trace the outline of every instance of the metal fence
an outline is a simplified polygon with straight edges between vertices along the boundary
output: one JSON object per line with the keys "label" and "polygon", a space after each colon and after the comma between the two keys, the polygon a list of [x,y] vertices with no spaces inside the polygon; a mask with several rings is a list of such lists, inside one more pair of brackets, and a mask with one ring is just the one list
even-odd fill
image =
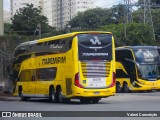
{"label": "metal fence", "polygon": [[8,84],[10,84],[9,81],[9,74],[7,69],[9,64],[10,58],[8,54],[0,49],[0,91],[5,91],[5,90],[9,91],[7,90],[10,85]]}

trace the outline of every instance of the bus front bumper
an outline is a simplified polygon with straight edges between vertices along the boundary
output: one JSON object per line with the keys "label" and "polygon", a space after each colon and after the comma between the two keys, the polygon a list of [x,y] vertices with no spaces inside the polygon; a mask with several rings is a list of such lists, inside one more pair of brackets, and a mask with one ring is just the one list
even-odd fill
{"label": "bus front bumper", "polygon": [[155,82],[157,83],[148,84],[136,82],[136,84],[140,87],[136,87],[132,86],[131,85],[130,90],[137,91],[151,90],[160,90],[160,83]]}

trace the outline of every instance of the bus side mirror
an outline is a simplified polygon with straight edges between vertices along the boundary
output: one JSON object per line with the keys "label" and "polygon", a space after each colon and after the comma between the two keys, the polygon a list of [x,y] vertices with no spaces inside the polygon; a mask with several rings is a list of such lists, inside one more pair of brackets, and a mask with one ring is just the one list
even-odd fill
{"label": "bus side mirror", "polygon": [[135,64],[139,70],[139,63],[133,60],[126,58],[124,59],[127,61],[129,61]]}
{"label": "bus side mirror", "polygon": [[138,63],[136,61],[126,58],[124,59],[127,61],[129,61],[137,65]]}

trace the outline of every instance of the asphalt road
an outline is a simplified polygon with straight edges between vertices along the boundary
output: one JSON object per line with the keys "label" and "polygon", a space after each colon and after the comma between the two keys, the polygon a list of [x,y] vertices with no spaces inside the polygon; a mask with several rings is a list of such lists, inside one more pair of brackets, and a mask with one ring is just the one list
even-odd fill
{"label": "asphalt road", "polygon": [[[15,98],[11,97],[6,99],[0,99],[0,111],[151,111],[149,112],[158,111],[159,111],[160,114],[160,92],[153,92],[149,93],[119,93],[114,96],[106,98],[104,98],[97,104],[83,104],[81,103],[77,100],[72,100],[71,102],[67,103],[51,103],[46,99],[32,99],[24,102],[19,100],[19,98]],[[60,120],[58,119],[73,120],[82,119],[82,117],[75,118],[65,117],[59,117],[55,117],[51,118],[47,117],[46,120]],[[110,117],[112,118],[107,117],[107,120],[113,119],[120,120],[135,120],[135,117]],[[159,120],[160,118],[156,117],[136,117],[136,120]],[[104,119],[106,120],[106,118],[102,117],[83,117],[84,120],[98,120]],[[17,120],[17,118],[0,118],[0,120],[6,120],[10,119],[13,120]],[[36,118],[40,120],[45,118]],[[26,120],[28,119],[26,118],[22,118]]]}

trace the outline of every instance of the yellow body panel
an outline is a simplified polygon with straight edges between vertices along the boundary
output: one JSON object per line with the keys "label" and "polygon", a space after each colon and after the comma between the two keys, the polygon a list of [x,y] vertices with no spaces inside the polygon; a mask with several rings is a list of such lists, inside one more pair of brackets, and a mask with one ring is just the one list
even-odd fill
{"label": "yellow body panel", "polygon": [[[138,91],[153,90],[159,90],[160,88],[160,80],[154,81],[146,81],[142,79],[138,78],[138,75],[137,77],[137,81],[133,81],[135,82],[132,84],[136,84],[140,87],[136,87],[132,85],[129,77],[127,78],[125,78],[121,77],[123,78],[118,78],[117,76],[116,81],[116,82],[120,83],[120,86],[123,87],[123,84],[126,82],[128,84],[129,90],[134,91]],[[120,62],[116,62],[116,68],[117,70],[120,69],[126,73],[127,75],[127,72],[123,66]]]}
{"label": "yellow body panel", "polygon": [[[86,97],[104,97],[113,96],[115,93],[115,86],[111,87],[109,87],[112,82],[113,76],[113,71],[115,74],[115,55],[114,40],[112,36],[112,54],[113,58],[109,63],[105,62],[106,68],[109,64],[110,70],[108,74],[108,77],[105,78],[107,82],[106,83],[104,88],[100,88],[90,89],[85,87],[87,83],[83,83],[83,80],[87,80],[89,78],[85,78],[82,74],[81,64],[83,63],[78,60],[78,51],[77,46],[78,44],[77,37],[74,37],[72,44],[72,46],[70,50],[64,53],[56,54],[52,54],[39,56],[35,56],[33,52],[32,57],[23,61],[20,68],[19,77],[20,77],[22,71],[27,70],[34,70],[33,75],[35,71],[35,70],[41,68],[50,68],[54,67],[57,68],[56,78],[52,80],[47,81],[43,81],[39,80],[35,77],[35,81],[34,79],[29,81],[24,82],[18,81],[16,87],[14,95],[18,95],[20,85],[23,89],[23,94],[25,94],[30,97],[32,96],[35,97],[41,96],[45,97],[49,97],[49,90],[50,86],[54,86],[56,92],[56,90],[57,86],[60,86],[62,90],[63,97],[67,98]],[[91,33],[89,32],[77,32],[73,33],[42,39],[33,42],[40,43],[42,43],[47,41],[70,37],[76,35],[76,34],[87,33]],[[80,88],[74,85],[75,80],[75,76],[76,72],[80,74],[80,82],[84,88]],[[95,32],[97,33],[106,33],[106,32]],[[108,35],[109,33],[107,32]]]}

